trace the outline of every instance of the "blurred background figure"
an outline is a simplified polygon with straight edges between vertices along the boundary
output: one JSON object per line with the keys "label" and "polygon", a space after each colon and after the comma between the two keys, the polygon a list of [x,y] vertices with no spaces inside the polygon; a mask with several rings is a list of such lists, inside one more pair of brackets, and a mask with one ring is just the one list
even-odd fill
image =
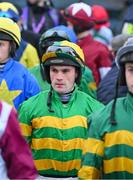
{"label": "blurred background figure", "polygon": [[[14,59],[15,60],[21,63],[26,67],[28,67],[26,68],[32,67],[38,64],[39,64],[39,57],[37,51],[33,46],[22,39],[21,40],[20,45],[15,54]],[[21,20],[21,16],[20,18],[19,13],[17,9],[13,4],[7,2],[3,2],[1,3],[0,4],[0,17],[4,17],[9,18],[11,19],[19,25],[20,29],[21,29],[22,22]]]}
{"label": "blurred background figure", "polygon": [[112,30],[110,28],[110,24],[109,15],[107,11],[103,6],[99,5],[93,5],[92,8],[93,15],[95,19],[95,25],[92,31],[92,36],[93,34],[94,39],[104,44],[109,47],[110,47],[111,39],[112,41],[113,35]]}
{"label": "blurred background figure", "polygon": [[23,10],[22,18],[23,18],[24,29],[34,31],[32,32],[38,33],[42,33],[50,28],[54,27],[61,24],[65,24],[65,22],[59,11],[53,7],[52,1],[48,0],[27,0],[27,5]]}
{"label": "blurred background figure", "polygon": [[[110,27],[113,32],[114,36],[122,32],[121,31],[124,15],[126,10],[133,2],[133,0],[109,0],[111,1],[103,0],[79,0],[68,0],[64,1],[58,0],[50,0],[50,1],[54,8],[58,9],[59,11],[63,11],[66,7],[73,3],[80,2],[84,2],[92,6],[97,4],[98,5],[104,6],[108,12],[110,19]],[[19,6],[24,7],[26,6],[27,2],[26,0],[21,1],[15,0],[0,0],[1,1],[9,2],[18,4]]]}
{"label": "blurred background figure", "polygon": [[69,26],[63,25],[59,25],[57,26],[56,26],[52,29],[57,30],[61,30],[66,32],[68,36],[70,41],[74,43],[77,43],[77,39],[78,41],[77,36],[73,29],[68,27]]}
{"label": "blurred background figure", "polygon": [[[111,42],[112,49],[114,56],[114,61],[112,63],[112,67],[110,71],[107,74],[102,80],[99,85],[97,91],[97,99],[102,102],[102,103],[107,104],[113,99],[114,99],[115,95],[115,88],[118,75],[118,71],[119,71],[118,67],[116,65],[115,60],[116,54],[120,47],[122,47],[124,44],[128,39],[128,38],[133,37],[133,35],[124,34],[120,34],[115,36],[114,37]],[[125,86],[119,86],[118,93],[118,97],[122,97],[126,96],[127,92],[127,87]]]}
{"label": "blurred background figure", "polygon": [[130,4],[127,9],[125,13],[125,15],[123,19],[123,22],[122,33],[127,34],[133,34],[133,12],[132,14],[133,10],[133,2],[131,3]]}
{"label": "blurred background figure", "polygon": [[38,53],[39,56],[39,47],[38,43],[39,45],[40,34],[34,33],[33,31],[29,30],[25,30],[23,26],[23,21],[22,16],[23,10],[20,5],[16,4],[13,5],[17,8],[17,9],[19,13],[19,18],[20,16],[19,21],[19,23],[21,27],[21,35],[23,39],[24,40],[29,43],[36,48],[36,49]]}

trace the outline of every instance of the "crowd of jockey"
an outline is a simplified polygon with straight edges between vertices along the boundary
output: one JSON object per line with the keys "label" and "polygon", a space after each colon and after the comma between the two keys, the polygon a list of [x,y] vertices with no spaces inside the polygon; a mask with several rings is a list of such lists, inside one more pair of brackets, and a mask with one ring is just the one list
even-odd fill
{"label": "crowd of jockey", "polygon": [[133,179],[133,140],[132,136],[133,130],[132,124],[133,106],[133,21],[132,11],[133,7],[131,3],[123,21],[123,26],[120,34],[114,35],[110,27],[111,24],[109,14],[105,7],[97,4],[91,5],[81,2],[73,3],[64,9],[60,10],[55,8],[50,0],[27,0],[27,5],[23,8],[17,4],[8,2],[4,0],[0,2],[0,179],[65,179],[126,179]]}

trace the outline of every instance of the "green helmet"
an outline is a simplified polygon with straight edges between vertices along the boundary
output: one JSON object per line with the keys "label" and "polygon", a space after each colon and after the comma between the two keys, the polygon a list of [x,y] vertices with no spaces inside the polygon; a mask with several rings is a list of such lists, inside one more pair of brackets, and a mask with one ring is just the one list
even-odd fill
{"label": "green helmet", "polygon": [[76,67],[78,70],[78,76],[75,81],[78,85],[80,82],[80,81],[82,73],[82,68],[84,68],[84,55],[82,49],[77,45],[71,42],[67,41],[62,41],[60,42],[56,42],[48,48],[45,54],[43,55],[42,60],[43,65],[45,74],[46,76],[46,81],[47,79],[48,83],[51,83],[50,78],[49,71],[49,67],[52,65],[68,65]]}

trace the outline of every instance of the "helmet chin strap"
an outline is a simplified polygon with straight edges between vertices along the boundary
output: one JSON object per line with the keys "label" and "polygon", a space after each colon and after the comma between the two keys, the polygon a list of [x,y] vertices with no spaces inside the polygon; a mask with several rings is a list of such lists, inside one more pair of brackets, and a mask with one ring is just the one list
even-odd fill
{"label": "helmet chin strap", "polygon": [[52,93],[53,89],[51,85],[50,90],[48,94],[48,98],[47,101],[48,111],[50,112],[54,112],[54,110],[52,108]]}

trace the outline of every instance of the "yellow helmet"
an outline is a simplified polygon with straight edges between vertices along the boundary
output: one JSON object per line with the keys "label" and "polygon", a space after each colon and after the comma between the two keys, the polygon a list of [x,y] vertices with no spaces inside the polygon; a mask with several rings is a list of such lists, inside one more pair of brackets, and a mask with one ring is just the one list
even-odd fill
{"label": "yellow helmet", "polygon": [[4,2],[0,3],[0,17],[6,17],[11,19],[16,22],[18,22],[19,18],[19,13],[16,7],[12,4],[8,2]]}
{"label": "yellow helmet", "polygon": [[0,5],[0,10],[3,11],[8,11],[9,9],[13,10],[16,14],[20,14],[19,13],[17,9],[12,3],[6,2],[1,2]]}
{"label": "yellow helmet", "polygon": [[[16,43],[17,47],[19,47],[21,39],[20,29],[18,25],[12,20],[8,18],[0,17],[0,34],[1,32],[3,33],[10,36],[15,43]],[[3,39],[4,40],[3,36],[1,34],[0,39]]]}

